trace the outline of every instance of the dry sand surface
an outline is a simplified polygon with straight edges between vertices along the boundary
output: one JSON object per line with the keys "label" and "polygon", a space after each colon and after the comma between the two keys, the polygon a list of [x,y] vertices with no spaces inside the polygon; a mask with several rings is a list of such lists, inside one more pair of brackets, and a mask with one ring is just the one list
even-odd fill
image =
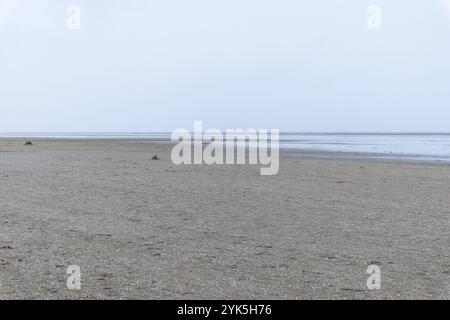
{"label": "dry sand surface", "polygon": [[[173,299],[314,299],[450,298],[450,166],[361,160],[325,159],[282,153],[279,174],[275,176],[259,176],[259,166],[174,166],[170,159],[170,148],[167,144],[144,141],[34,141],[34,146],[23,146],[24,140],[0,140],[0,299],[65,299]],[[382,275],[381,290],[367,290],[367,267],[372,264],[380,265]],[[68,290],[66,286],[68,265],[80,265],[82,290]],[[157,153],[162,160],[150,160]]]}

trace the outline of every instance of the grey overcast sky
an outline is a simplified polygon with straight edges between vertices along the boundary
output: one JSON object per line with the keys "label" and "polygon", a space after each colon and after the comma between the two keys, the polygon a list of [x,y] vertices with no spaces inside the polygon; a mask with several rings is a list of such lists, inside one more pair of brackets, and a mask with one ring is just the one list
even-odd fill
{"label": "grey overcast sky", "polygon": [[[202,120],[207,128],[277,128],[288,131],[450,131],[450,0],[162,0],[0,0],[0,131],[27,132],[46,131],[117,131],[169,131],[179,127],[192,128],[193,120]],[[69,30],[66,20],[75,16],[66,12],[68,5],[77,5],[81,10],[81,30]],[[372,4],[381,9],[379,30],[368,29],[367,20],[374,17],[367,9]]]}

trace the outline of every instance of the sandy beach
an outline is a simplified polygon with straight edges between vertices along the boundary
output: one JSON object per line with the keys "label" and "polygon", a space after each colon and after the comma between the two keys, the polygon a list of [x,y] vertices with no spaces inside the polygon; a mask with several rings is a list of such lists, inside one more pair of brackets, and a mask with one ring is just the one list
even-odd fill
{"label": "sandy beach", "polygon": [[[147,141],[108,140],[72,141],[33,140],[33,146],[25,146],[22,139],[2,139],[0,146],[0,299],[348,299],[448,299],[450,295],[450,166],[445,164],[415,163],[317,157],[282,151],[278,176],[259,176],[259,166],[238,165],[206,166],[172,165],[169,144]],[[377,264],[382,272],[381,290],[367,290],[367,266]],[[82,290],[68,290],[66,269],[71,265],[80,265]],[[150,160],[157,154],[161,160]]]}

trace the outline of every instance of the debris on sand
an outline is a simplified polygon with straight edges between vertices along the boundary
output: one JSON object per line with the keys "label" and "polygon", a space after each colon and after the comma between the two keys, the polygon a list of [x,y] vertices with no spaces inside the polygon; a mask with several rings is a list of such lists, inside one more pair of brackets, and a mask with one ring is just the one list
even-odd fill
{"label": "debris on sand", "polygon": [[32,146],[34,144],[30,141],[27,141],[27,143],[26,141],[24,145],[28,146]]}
{"label": "debris on sand", "polygon": [[159,160],[161,159],[157,156],[159,155],[154,155],[156,156],[153,156],[152,160]]}

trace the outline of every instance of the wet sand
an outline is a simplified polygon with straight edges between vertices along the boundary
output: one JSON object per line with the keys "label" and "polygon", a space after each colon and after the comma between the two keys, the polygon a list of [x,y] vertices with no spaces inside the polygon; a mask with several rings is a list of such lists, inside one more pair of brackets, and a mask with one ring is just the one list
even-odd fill
{"label": "wet sand", "polygon": [[[280,173],[275,176],[259,176],[259,166],[174,166],[170,159],[170,147],[163,143],[144,141],[61,141],[35,140],[33,146],[23,146],[24,140],[2,139],[0,146],[0,299],[7,299],[265,299],[448,299],[450,295],[450,165],[346,159],[281,152]],[[80,265],[82,290],[68,290],[66,268],[71,265]],[[381,290],[368,290],[366,269],[373,263],[381,268]],[[162,160],[150,160],[156,153]]]}

